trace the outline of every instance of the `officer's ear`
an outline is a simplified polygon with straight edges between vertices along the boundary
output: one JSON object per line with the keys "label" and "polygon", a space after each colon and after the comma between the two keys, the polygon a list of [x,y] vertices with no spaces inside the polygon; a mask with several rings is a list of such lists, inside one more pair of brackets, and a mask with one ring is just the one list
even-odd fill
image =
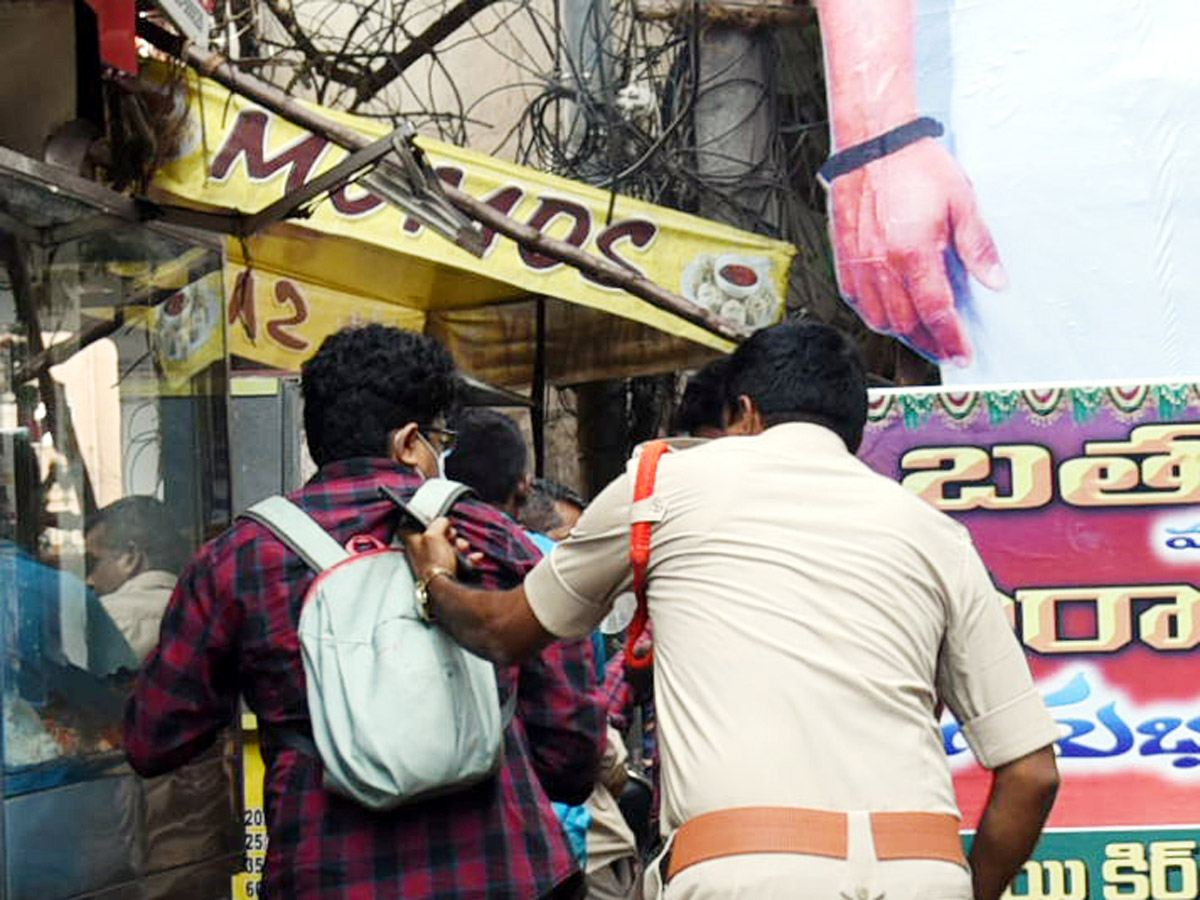
{"label": "officer's ear", "polygon": [[424,446],[417,422],[410,422],[402,427],[393,431],[390,438],[389,455],[393,461],[407,467],[417,469],[424,460],[426,455]]}
{"label": "officer's ear", "polygon": [[732,409],[729,423],[726,429],[726,435],[756,435],[766,430],[766,423],[754,402],[748,395],[742,394],[737,399]]}

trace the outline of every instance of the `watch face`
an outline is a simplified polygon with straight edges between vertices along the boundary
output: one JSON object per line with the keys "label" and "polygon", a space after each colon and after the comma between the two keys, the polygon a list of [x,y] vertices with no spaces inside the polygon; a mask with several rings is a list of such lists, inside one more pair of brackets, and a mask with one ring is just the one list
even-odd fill
{"label": "watch face", "polygon": [[428,579],[423,578],[417,580],[414,586],[414,595],[416,610],[419,617],[426,622],[431,622],[432,618],[429,607]]}

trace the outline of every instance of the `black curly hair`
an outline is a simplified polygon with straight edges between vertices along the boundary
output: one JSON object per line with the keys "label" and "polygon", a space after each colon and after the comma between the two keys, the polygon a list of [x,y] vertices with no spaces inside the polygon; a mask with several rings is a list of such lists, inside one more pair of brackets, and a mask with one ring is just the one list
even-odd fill
{"label": "black curly hair", "polygon": [[301,386],[304,403],[304,423],[310,455],[318,466],[346,458],[387,456],[389,433],[413,421],[426,428],[440,415],[452,414],[457,404],[459,383],[452,358],[438,342],[423,335],[380,324],[347,327],[327,337],[315,354],[301,366]]}

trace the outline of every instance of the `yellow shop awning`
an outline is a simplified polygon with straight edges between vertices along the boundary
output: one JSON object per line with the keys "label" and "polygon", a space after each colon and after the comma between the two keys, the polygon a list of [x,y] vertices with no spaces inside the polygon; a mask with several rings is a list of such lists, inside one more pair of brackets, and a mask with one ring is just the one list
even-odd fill
{"label": "yellow shop awning", "polygon": [[[529,384],[532,370],[533,298],[547,297],[548,378],[563,383],[687,367],[730,347],[729,342],[621,290],[590,281],[580,271],[532,252],[501,236],[491,235],[485,256],[476,258],[355,185],[346,185],[316,203],[307,218],[278,223],[245,240],[230,240],[226,278],[230,352],[275,368],[296,370],[326,334],[353,321],[383,321],[429,332],[445,341],[466,371],[498,384]],[[418,140],[442,178],[527,224],[626,266],[734,321],[759,326],[779,318],[794,246],[427,139]],[[175,158],[159,170],[153,185],[155,194],[210,209],[260,210],[342,160],[345,151],[195,74],[189,74],[189,110]],[[384,124],[324,109],[320,112],[375,139],[389,133]]]}

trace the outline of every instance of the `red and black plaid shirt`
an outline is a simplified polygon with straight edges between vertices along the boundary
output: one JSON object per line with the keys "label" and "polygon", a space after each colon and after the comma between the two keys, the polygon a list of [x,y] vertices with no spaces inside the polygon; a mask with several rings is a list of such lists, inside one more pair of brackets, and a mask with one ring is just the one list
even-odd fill
{"label": "red and black plaid shirt", "polygon": [[[605,712],[589,641],[555,644],[526,665],[497,671],[502,698],[518,689],[518,710],[505,735],[504,764],[497,779],[472,789],[386,813],[376,813],[322,790],[320,760],[284,747],[268,755],[264,792],[269,841],[262,896],[295,900],[391,900],[395,898],[533,898],[544,895],[574,872],[572,857],[547,797],[581,803],[593,786],[603,745]],[[243,521],[203,548],[183,573],[164,617],[160,641],[141,673],[125,719],[125,744],[130,763],[147,776],[172,769],[207,747],[234,716],[240,694],[265,725],[310,728],[297,629],[303,597],[314,574],[261,524]],[[361,533],[387,541],[397,520],[395,507],[378,493],[383,483],[409,496],[420,484],[419,476],[384,459],[355,459],[330,464],[291,498],[342,543]],[[515,586],[538,559],[538,551],[502,513],[475,500],[459,502],[451,516],[460,534],[485,555],[482,586],[495,589]]]}

